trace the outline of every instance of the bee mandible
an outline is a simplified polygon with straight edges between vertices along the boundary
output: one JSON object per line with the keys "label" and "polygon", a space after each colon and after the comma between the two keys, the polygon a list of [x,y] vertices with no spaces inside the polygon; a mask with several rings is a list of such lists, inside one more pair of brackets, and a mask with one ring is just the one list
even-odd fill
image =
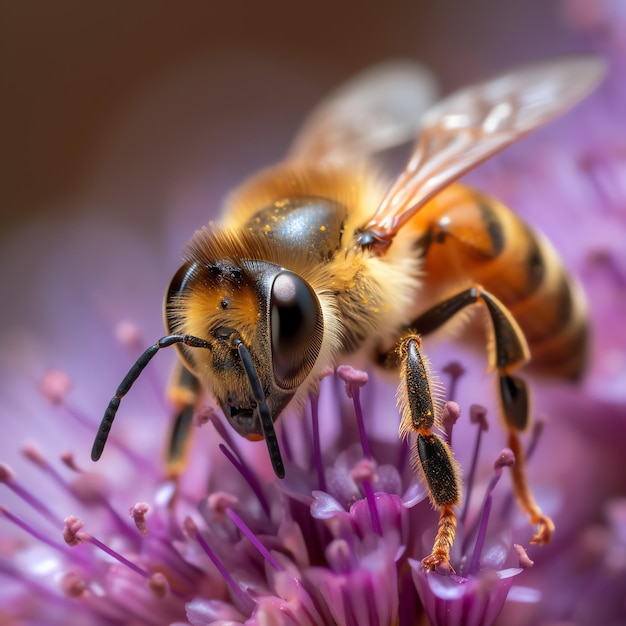
{"label": "bee mandible", "polygon": [[[587,358],[588,322],[584,296],[548,241],[497,200],[455,181],[459,176],[574,105],[597,85],[604,73],[604,63],[593,57],[575,56],[528,66],[464,89],[429,107],[430,79],[422,70],[401,65],[370,71],[332,94],[313,111],[284,161],[257,174],[232,193],[225,206],[223,227],[207,226],[194,234],[186,249],[184,263],[168,285],[164,308],[166,335],[142,354],[116,391],[104,415],[93,446],[92,459],[99,459],[121,400],[153,356],[163,347],[175,345],[180,357],[169,393],[178,414],[168,454],[168,471],[175,476],[184,466],[187,435],[193,413],[207,389],[235,430],[249,440],[264,439],[275,474],[281,479],[285,472],[273,423],[288,405],[299,409],[316,390],[323,372],[340,361],[367,361],[399,372],[400,434],[413,437],[414,463],[440,516],[432,551],[422,562],[427,569],[449,570],[461,492],[459,470],[447,443],[437,432],[443,402],[422,347],[422,340],[474,304],[486,311],[489,340],[486,347],[498,384],[501,414],[516,461],[511,476],[517,501],[536,527],[535,543],[549,542],[555,525],[536,503],[527,482],[519,434],[529,426],[530,392],[518,369],[572,380],[582,376]],[[390,185],[373,162],[373,154],[408,140],[417,135],[416,145],[400,175]]]}

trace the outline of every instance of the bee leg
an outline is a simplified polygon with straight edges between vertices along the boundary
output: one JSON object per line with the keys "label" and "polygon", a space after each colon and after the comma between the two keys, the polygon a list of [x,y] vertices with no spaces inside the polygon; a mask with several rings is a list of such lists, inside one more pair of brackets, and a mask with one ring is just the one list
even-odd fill
{"label": "bee leg", "polygon": [[[515,427],[508,424],[509,430],[508,446],[513,452],[516,460],[515,465],[511,468],[513,489],[520,508],[526,512],[529,516],[531,523],[537,526],[537,531],[530,541],[535,544],[544,544],[549,542],[554,531],[554,524],[551,518],[543,513],[535,501],[527,481],[525,467],[525,459],[518,433]],[[515,378],[515,384],[521,384],[525,388],[525,384],[521,379]]]}
{"label": "bee leg", "polygon": [[175,408],[176,414],[172,426],[166,452],[165,471],[169,479],[176,480],[186,467],[191,445],[191,430],[193,422],[193,417],[201,396],[201,384],[194,374],[189,371],[182,363],[177,362],[169,384],[167,392],[169,400]]}
{"label": "bee leg", "polygon": [[509,432],[508,444],[515,455],[516,462],[512,469],[512,478],[513,488],[520,508],[528,514],[532,523],[537,525],[538,529],[533,538],[533,543],[546,543],[550,540],[554,527],[552,520],[544,514],[534,500],[526,479],[524,456],[518,434],[528,426],[530,411],[529,393],[525,382],[511,373],[529,360],[529,353],[525,338],[519,326],[505,306],[491,294],[478,285],[463,291],[440,303],[419,316],[410,326],[422,334],[428,334],[441,326],[455,314],[467,306],[479,302],[485,305],[490,317],[493,341],[490,342],[490,361],[492,366],[498,373],[501,410]]}
{"label": "bee leg", "polygon": [[428,489],[429,498],[433,506],[440,511],[438,527],[431,554],[422,561],[425,568],[442,572],[454,572],[450,562],[450,553],[456,533],[456,516],[454,507],[459,505],[461,497],[460,470],[447,443],[440,437],[432,432],[432,427],[437,424],[441,405],[437,382],[432,380],[427,359],[420,353],[421,342],[418,335],[410,334],[399,341],[395,356],[401,363],[401,380],[398,390],[399,403],[402,408],[401,434],[405,436],[414,431],[417,435],[414,454],[414,464],[419,470]]}

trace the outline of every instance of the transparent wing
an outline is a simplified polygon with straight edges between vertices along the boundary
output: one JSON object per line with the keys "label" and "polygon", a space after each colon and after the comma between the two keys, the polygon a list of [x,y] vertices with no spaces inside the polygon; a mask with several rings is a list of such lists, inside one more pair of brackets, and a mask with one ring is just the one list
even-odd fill
{"label": "transparent wing", "polygon": [[600,82],[606,71],[604,62],[596,57],[578,56],[564,58],[524,67],[481,84],[465,88],[453,94],[429,110],[423,118],[416,146],[403,172],[392,186],[375,214],[363,228],[378,242],[389,242],[403,225],[410,219],[428,199],[458,177],[492,155],[531,131],[546,123],[578,102]]}
{"label": "transparent wing", "polygon": [[436,83],[432,74],[420,65],[406,61],[390,61],[366,70],[332,92],[312,112],[294,141],[289,159],[316,161],[332,160],[339,161],[366,155],[392,147],[414,139],[418,131],[424,112],[436,101],[437,93]]}

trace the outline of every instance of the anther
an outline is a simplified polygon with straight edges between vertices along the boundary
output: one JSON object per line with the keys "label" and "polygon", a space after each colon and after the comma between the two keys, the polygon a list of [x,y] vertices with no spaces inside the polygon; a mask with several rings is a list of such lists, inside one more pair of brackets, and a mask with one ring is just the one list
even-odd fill
{"label": "anther", "polygon": [[72,388],[72,382],[68,375],[57,369],[49,369],[44,375],[40,381],[39,388],[41,392],[53,405],[58,406],[64,403],[68,395]]}
{"label": "anther", "polygon": [[376,475],[377,463],[372,459],[362,459],[358,462],[357,462],[350,472],[350,476],[356,483],[361,484],[367,481],[372,482],[376,481]]}
{"label": "anther", "polygon": [[117,340],[121,345],[130,350],[139,350],[144,343],[145,343],[140,329],[138,325],[128,320],[125,320],[120,322],[115,326],[114,333]]}
{"label": "anther", "polygon": [[145,503],[137,503],[129,509],[129,514],[133,519],[136,526],[140,533],[144,536],[148,536],[146,517],[150,510],[149,504]]}
{"label": "anther", "polygon": [[508,448],[504,448],[500,454],[497,458],[494,463],[494,468],[497,472],[501,472],[506,467],[512,467],[515,463],[515,456],[513,452]]}
{"label": "anther", "polygon": [[334,539],[329,545],[326,550],[326,556],[334,571],[346,574],[350,572],[354,559],[347,542],[342,539]]}
{"label": "anther", "polygon": [[367,372],[359,370],[347,365],[342,365],[337,368],[337,374],[341,380],[343,380],[346,384],[346,393],[352,400],[354,390],[364,386],[368,381],[368,376]]}
{"label": "anther", "polygon": [[455,401],[449,401],[445,403],[441,418],[441,424],[449,445],[451,445],[452,439],[452,433],[453,427],[460,417],[461,411],[460,406]]}
{"label": "anther", "polygon": [[530,559],[526,551],[522,546],[518,544],[514,544],[513,546],[518,556],[519,562],[519,567],[523,569],[527,569],[533,566],[534,562]]}
{"label": "anther", "polygon": [[474,404],[470,406],[470,421],[475,424],[479,424],[481,431],[487,431],[489,426],[486,417],[487,413],[487,409],[481,405]]}
{"label": "anther", "polygon": [[151,574],[148,582],[148,586],[151,591],[156,595],[156,597],[161,599],[165,597],[170,589],[169,584],[166,577],[160,572],[156,572]]}
{"label": "anther", "polygon": [[235,496],[227,492],[219,491],[221,492],[215,492],[210,494],[207,499],[207,505],[212,521],[223,521],[226,516],[227,510],[235,506],[238,502],[238,498]]}
{"label": "anther", "polygon": [[27,459],[40,468],[45,470],[49,467],[48,463],[42,453],[40,448],[33,442],[27,442],[22,446],[21,451],[22,453]]}
{"label": "anther", "polygon": [[0,463],[0,482],[4,483],[8,483],[10,481],[14,478],[14,473],[8,466],[3,463]]}
{"label": "anther", "polygon": [[63,593],[70,598],[81,598],[87,589],[87,585],[84,579],[74,572],[68,572],[61,578],[60,587]]}
{"label": "anther", "polygon": [[448,386],[448,398],[451,400],[455,400],[456,396],[456,391],[459,379],[464,375],[466,370],[464,368],[459,362],[453,361],[443,368],[442,372],[449,375],[450,379]]}
{"label": "anther", "polygon": [[68,545],[74,547],[82,543],[87,537],[86,533],[83,532],[84,522],[79,518],[75,516],[70,516],[64,519],[64,523],[63,538]]}
{"label": "anther", "polygon": [[76,473],[83,474],[83,470],[80,469],[76,463],[75,458],[73,452],[68,451],[61,454],[61,460],[65,466]]}

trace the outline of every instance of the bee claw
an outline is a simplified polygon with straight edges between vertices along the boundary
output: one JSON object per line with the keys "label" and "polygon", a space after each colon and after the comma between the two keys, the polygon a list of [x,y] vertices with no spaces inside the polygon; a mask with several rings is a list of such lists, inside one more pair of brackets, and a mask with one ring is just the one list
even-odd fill
{"label": "bee claw", "polygon": [[555,528],[554,524],[551,518],[542,514],[532,516],[531,522],[539,526],[537,531],[531,540],[531,544],[543,545],[550,542],[553,533]]}
{"label": "bee claw", "polygon": [[444,575],[448,575],[455,574],[455,570],[451,565],[447,555],[437,554],[434,552],[422,560],[422,567],[429,571],[435,571],[439,574]]}

